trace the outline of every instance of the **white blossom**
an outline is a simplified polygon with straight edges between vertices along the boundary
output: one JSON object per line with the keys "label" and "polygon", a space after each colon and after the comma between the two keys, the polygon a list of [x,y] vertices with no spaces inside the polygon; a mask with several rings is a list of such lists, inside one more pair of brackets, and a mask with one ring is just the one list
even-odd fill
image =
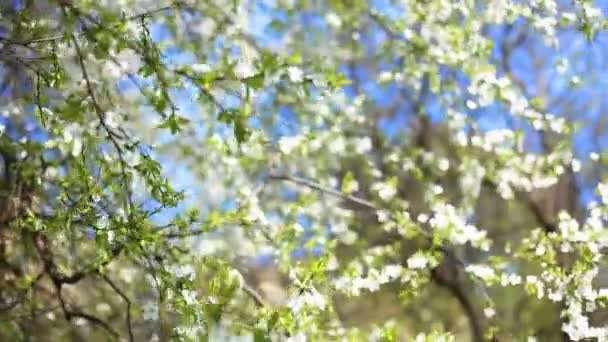
{"label": "white blossom", "polygon": [[297,315],[307,306],[311,306],[323,310],[326,305],[326,301],[323,295],[319,293],[316,289],[312,288],[312,289],[305,290],[288,300],[287,306]]}
{"label": "white blossom", "polygon": [[197,293],[194,291],[184,289],[184,290],[181,291],[186,304],[191,305],[195,303],[196,303],[196,299]]}
{"label": "white blossom", "polygon": [[389,71],[382,71],[378,77],[378,80],[382,83],[386,83],[392,80],[393,78],[393,73]]}
{"label": "white blossom", "polygon": [[370,138],[368,137],[362,137],[356,141],[355,150],[358,154],[364,154],[372,150],[372,142]]}
{"label": "white blossom", "polygon": [[497,275],[496,274],[493,268],[486,265],[480,265],[482,264],[477,265],[473,264],[466,267],[466,271],[474,275],[475,276],[484,280],[488,280],[493,278]]}
{"label": "white blossom", "polygon": [[450,163],[448,159],[446,158],[441,158],[439,161],[438,166],[439,170],[443,171],[441,172],[446,172],[449,168],[450,167]]}
{"label": "white blossom", "polygon": [[486,316],[488,318],[493,318],[496,314],[496,312],[494,308],[490,307],[486,308],[484,308],[483,313],[484,311],[484,316]]}
{"label": "white blossom", "polygon": [[332,12],[328,12],[325,17],[329,25],[333,26],[333,27],[337,28],[341,27],[342,23],[341,19],[340,18],[336,13]]}
{"label": "white blossom", "polygon": [[204,74],[204,73],[208,73],[213,69],[207,64],[201,63],[197,63],[190,66],[191,70],[197,73]]}
{"label": "white blossom", "polygon": [[429,259],[427,257],[420,253],[416,253],[408,258],[407,261],[408,268],[413,269],[422,269],[426,267],[429,263]]}
{"label": "white blossom", "polygon": [[299,333],[289,337],[284,341],[289,342],[306,342],[307,340],[306,335],[303,333]]}
{"label": "white blossom", "polygon": [[291,66],[287,68],[287,70],[288,76],[291,82],[302,82],[304,74],[301,68],[296,66]]}
{"label": "white blossom", "polygon": [[397,189],[394,186],[384,182],[377,182],[372,185],[372,190],[377,191],[378,195],[382,200],[387,201],[391,200],[397,193]]}
{"label": "white blossom", "polygon": [[241,60],[236,65],[234,69],[235,74],[239,79],[243,79],[254,76],[256,71],[255,70],[253,66],[249,61]]}
{"label": "white blossom", "polygon": [[282,153],[287,154],[291,153],[294,149],[298,147],[304,140],[304,136],[293,136],[289,137],[284,137],[280,138],[278,143],[279,145],[279,149],[280,149]]}
{"label": "white blossom", "polygon": [[179,278],[187,278],[190,280],[194,280],[194,278],[196,274],[196,272],[193,266],[191,265],[185,264],[187,265],[176,265],[169,267],[169,271]]}

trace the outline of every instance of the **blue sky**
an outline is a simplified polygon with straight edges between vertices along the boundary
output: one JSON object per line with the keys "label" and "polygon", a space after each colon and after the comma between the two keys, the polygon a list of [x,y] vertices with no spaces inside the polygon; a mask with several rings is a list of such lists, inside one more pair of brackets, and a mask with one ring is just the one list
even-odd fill
{"label": "blue sky", "polygon": [[[523,48],[513,53],[511,65],[514,73],[526,83],[532,96],[537,94],[534,83],[541,74],[555,76],[555,66],[559,58],[566,58],[570,64],[570,69],[562,76],[550,78],[551,82],[548,89],[551,97],[568,99],[575,105],[595,101],[601,101],[605,98],[606,80],[602,77],[608,66],[606,59],[608,43],[606,34],[599,34],[593,42],[587,42],[580,33],[573,31],[559,34],[560,48],[556,49],[543,46],[538,37],[532,37]],[[258,2],[251,20],[250,33],[258,38],[262,46],[276,46],[281,44],[282,35],[268,28],[272,18],[287,24],[289,19],[285,13],[273,10],[262,2]],[[603,112],[598,107],[582,112],[577,112],[577,118],[586,120],[586,126],[573,136],[578,157],[586,161],[589,152],[598,150],[598,146],[592,143],[590,138],[594,122],[603,116]],[[468,112],[469,116],[475,118],[481,129],[488,130],[507,127],[513,123],[513,119],[505,110],[503,106],[499,104]],[[381,87],[362,69],[356,69],[357,78],[361,80],[363,88],[379,107],[389,106],[400,94],[396,86]],[[409,114],[409,108],[403,107],[392,119],[384,119],[380,126],[388,136],[394,136]],[[285,124],[278,127],[276,137],[283,135],[291,135],[298,129],[294,121],[295,117],[291,108],[283,107],[278,113]],[[381,30],[375,30],[362,36],[362,43],[368,45],[370,50],[377,48],[387,37]],[[444,109],[431,97],[424,108],[435,123],[444,119]],[[171,177],[179,180],[184,187],[197,182],[184,168],[172,167]],[[192,104],[188,94],[184,92],[176,96],[177,105],[188,115],[195,115],[196,106]],[[327,29],[323,16],[316,14],[300,15],[301,20],[319,30]],[[191,55],[185,55],[176,50],[166,52],[166,62],[189,63],[193,62]],[[373,1],[374,7],[381,10],[386,16],[397,16],[403,14],[389,7],[389,1]],[[162,25],[154,25],[152,30],[153,38],[157,40],[167,39],[171,36]],[[539,69],[528,56],[527,49],[534,47],[535,54],[546,59],[543,68]],[[490,36],[497,42],[504,39],[504,28],[495,27],[488,30]],[[584,188],[581,195],[581,201],[585,203],[594,199],[593,189]],[[608,136],[604,134],[596,139],[602,149],[608,144]],[[568,80],[576,75],[582,79],[581,86],[573,87]],[[499,44],[496,44],[493,53],[496,58],[501,58]],[[559,106],[549,108],[557,114],[564,109]],[[223,205],[227,209],[234,207],[234,202],[228,201]],[[341,70],[351,77],[350,69],[344,66]],[[353,96],[352,88],[346,87],[345,92]],[[386,64],[386,70],[392,69],[394,65]],[[163,158],[167,164],[173,163],[173,160]],[[306,221],[302,219],[303,226],[308,226]]]}
{"label": "blue sky", "polygon": [[[587,125],[574,136],[575,148],[580,158],[586,160],[589,152],[608,149],[608,135],[604,133],[596,137],[596,141],[592,141],[591,137],[597,134],[593,131],[595,124],[606,116],[604,112],[608,86],[608,78],[603,77],[608,73],[608,35],[600,33],[593,42],[587,42],[581,34],[573,31],[560,34],[560,48],[556,50],[539,44],[538,39],[527,42],[526,48],[535,48],[538,56],[544,57],[547,63],[540,69],[534,65],[524,49],[516,51],[512,57],[512,68],[530,87],[532,95],[535,95],[534,82],[540,73],[553,74],[558,56],[568,58],[571,68],[564,76],[550,79],[549,90],[552,97],[567,99],[574,105],[576,117],[585,120]],[[266,2],[258,1],[250,22],[250,33],[259,38],[260,45],[272,47],[281,46],[282,35],[268,27],[273,18],[288,24],[289,18],[286,13],[274,10]],[[381,87],[362,69],[357,69],[357,75],[363,82],[363,87],[368,94],[380,107],[389,105],[399,94],[395,86]],[[469,113],[484,130],[507,127],[510,123],[501,105],[495,105]],[[182,188],[193,188],[189,185],[196,183],[194,176],[184,167],[178,164],[169,156],[160,156],[164,165],[178,165],[167,169],[168,175],[173,179],[178,179]],[[276,136],[293,134],[297,127],[294,114],[290,108],[284,106],[278,113],[285,124],[277,127]],[[189,91],[174,93],[176,102],[186,116],[195,116],[198,107],[192,102]],[[382,122],[381,127],[388,136],[395,136],[398,127],[403,127],[403,121],[409,114],[407,109],[403,109],[393,119]],[[375,30],[363,36],[361,42],[372,50],[387,37],[381,30]],[[172,63],[194,63],[193,56],[174,49],[166,52],[165,61]],[[307,14],[300,17],[306,24],[313,25],[319,30],[328,29],[322,16],[317,14]],[[425,108],[435,122],[443,118],[443,108],[431,98]],[[404,15],[389,7],[389,1],[374,0],[373,6],[389,16]],[[170,38],[170,32],[161,25],[155,24],[151,29],[154,40],[159,41]],[[595,199],[591,188],[584,188],[581,197],[583,203]],[[503,39],[503,30],[499,28],[489,29],[489,33],[496,41]],[[577,74],[581,79],[581,86],[572,87],[568,79]],[[184,208],[182,206],[165,214],[158,220],[165,220]],[[606,14],[608,1],[596,1]],[[120,90],[130,86],[128,81],[124,81],[119,84]],[[20,8],[22,1],[13,0],[13,8]],[[551,109],[557,114],[564,109],[557,106]],[[580,109],[581,105],[592,103],[592,108]],[[173,139],[168,133],[161,141],[168,141]],[[235,204],[229,201],[224,204],[227,209]],[[500,57],[500,50],[495,48],[494,53],[496,57]],[[341,70],[351,77],[345,65]],[[346,93],[352,95],[352,89],[346,88]],[[308,226],[306,220],[302,219],[302,225]],[[389,70],[393,65],[385,65]],[[237,101],[229,101],[232,106]]]}

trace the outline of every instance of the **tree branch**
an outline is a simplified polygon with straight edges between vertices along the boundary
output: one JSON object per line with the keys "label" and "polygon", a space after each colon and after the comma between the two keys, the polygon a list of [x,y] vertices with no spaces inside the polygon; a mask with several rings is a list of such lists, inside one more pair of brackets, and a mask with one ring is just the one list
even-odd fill
{"label": "tree branch", "polygon": [[134,336],[132,329],[131,314],[131,302],[127,295],[106,275],[100,275],[109,286],[125,301],[127,307],[126,310],[126,325],[129,337],[129,341],[131,342],[135,341]]}
{"label": "tree branch", "polygon": [[374,204],[364,199],[341,192],[311,181],[301,178],[285,174],[280,174],[272,173],[269,175],[269,179],[274,180],[281,180],[305,186],[312,189],[338,197],[345,200],[359,205],[369,209],[377,211],[378,209]]}

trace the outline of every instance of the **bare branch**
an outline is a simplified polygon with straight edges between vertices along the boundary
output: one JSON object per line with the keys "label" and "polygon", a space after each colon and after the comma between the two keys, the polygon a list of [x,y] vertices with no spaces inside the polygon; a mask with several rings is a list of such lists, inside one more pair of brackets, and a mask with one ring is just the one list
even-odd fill
{"label": "bare branch", "polygon": [[127,295],[106,275],[100,275],[104,280],[125,302],[127,307],[126,310],[126,325],[129,336],[129,341],[131,342],[135,341],[134,336],[132,329],[131,314],[131,302]]}
{"label": "bare branch", "polygon": [[275,174],[271,173],[269,176],[269,179],[274,180],[281,180],[291,182],[296,184],[305,186],[309,188],[341,198],[345,200],[362,206],[377,211],[378,209],[374,204],[364,199],[341,192],[311,181],[301,178],[285,174]]}
{"label": "bare branch", "polygon": [[267,305],[265,301],[260,294],[247,284],[243,282],[242,287],[243,291],[250,296],[259,307],[266,307]]}
{"label": "bare branch", "polygon": [[80,318],[84,319],[92,324],[101,328],[112,335],[114,338],[118,339],[120,336],[108,323],[101,319],[97,317],[83,312],[77,311],[69,311],[69,309],[66,313],[66,317],[69,321],[74,318]]}

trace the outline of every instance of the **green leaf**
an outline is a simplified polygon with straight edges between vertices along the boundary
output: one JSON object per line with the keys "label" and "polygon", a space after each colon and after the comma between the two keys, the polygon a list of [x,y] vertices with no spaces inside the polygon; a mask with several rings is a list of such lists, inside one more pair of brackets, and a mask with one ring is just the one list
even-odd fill
{"label": "green leaf", "polygon": [[264,81],[265,77],[263,72],[262,72],[252,76],[244,79],[245,84],[255,90],[260,89],[264,86]]}
{"label": "green leaf", "polygon": [[261,59],[261,62],[262,70],[272,73],[279,69],[281,67],[281,63],[279,59],[276,55],[272,53],[267,51],[263,51]]}
{"label": "green leaf", "polygon": [[273,30],[279,32],[285,29],[286,27],[286,26],[282,21],[275,19],[274,19],[270,22],[269,27]]}
{"label": "green leaf", "polygon": [[242,118],[240,118],[234,122],[234,133],[237,140],[239,144],[244,142],[248,139],[251,134],[246,122],[246,119]]}
{"label": "green leaf", "polygon": [[346,78],[344,74],[340,73],[336,75],[331,75],[327,76],[327,80],[329,85],[334,89],[337,89],[351,84],[352,82]]}
{"label": "green leaf", "polygon": [[254,335],[254,342],[268,342],[272,341],[267,333],[261,329],[256,329]]}
{"label": "green leaf", "polygon": [[182,117],[181,117],[174,114],[169,116],[166,120],[156,127],[164,129],[169,128],[172,134],[174,134],[180,131],[182,127],[183,126],[189,123],[189,119]]}
{"label": "green leaf", "polygon": [[588,22],[584,22],[579,28],[579,31],[583,33],[585,37],[588,41],[593,41],[595,37],[595,30],[592,25]]}
{"label": "green leaf", "polygon": [[234,109],[228,109],[220,112],[218,117],[218,121],[223,123],[230,124],[234,122],[234,121],[238,116],[238,111]]}
{"label": "green leaf", "polygon": [[351,171],[348,171],[344,177],[342,183],[342,189],[341,187],[342,192],[349,194],[353,192],[355,189],[355,180],[353,175]]}

